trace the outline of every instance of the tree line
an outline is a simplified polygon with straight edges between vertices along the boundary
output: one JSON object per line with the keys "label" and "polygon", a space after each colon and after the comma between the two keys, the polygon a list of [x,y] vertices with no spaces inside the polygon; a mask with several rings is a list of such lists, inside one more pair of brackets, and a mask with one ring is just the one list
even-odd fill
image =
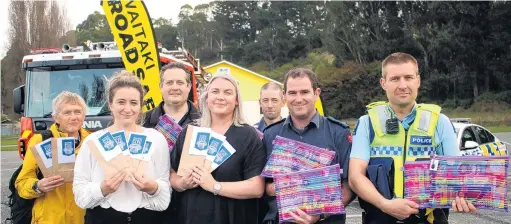
{"label": "tree line", "polygon": [[12,109],[12,90],[25,82],[25,74],[21,68],[22,57],[29,54],[31,49],[38,48],[61,47],[61,44],[67,42],[77,42],[74,38],[74,31],[63,7],[56,0],[42,1],[19,1],[11,0],[8,9],[8,26],[6,55],[1,62],[1,78],[2,114],[8,114],[12,119],[16,117]]}
{"label": "tree line", "polygon": [[[381,61],[392,52],[400,51],[410,53],[418,59],[422,81],[419,102],[439,103],[445,107],[469,107],[476,101],[493,101],[511,104],[511,43],[511,3],[495,1],[487,2],[452,2],[398,1],[342,2],[331,1],[289,2],[258,1],[244,2],[221,1],[194,6],[182,5],[177,22],[164,18],[153,19],[156,38],[167,49],[185,48],[201,60],[202,64],[214,63],[220,60],[227,60],[282,82],[284,73],[292,67],[309,67],[318,74],[325,108],[328,114],[338,118],[357,117],[364,113],[364,106],[374,100],[386,99],[377,83],[381,75]],[[75,45],[82,45],[86,40],[97,41],[112,41],[112,36],[104,15],[95,11],[73,30],[59,34],[58,40],[75,41]]]}

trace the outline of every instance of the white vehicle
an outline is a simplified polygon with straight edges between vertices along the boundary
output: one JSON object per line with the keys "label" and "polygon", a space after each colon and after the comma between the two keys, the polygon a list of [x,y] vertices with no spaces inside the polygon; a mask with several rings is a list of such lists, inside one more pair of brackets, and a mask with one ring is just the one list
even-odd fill
{"label": "white vehicle", "polygon": [[454,127],[457,135],[457,141],[461,152],[463,156],[470,155],[507,155],[507,149],[505,143],[499,140],[495,135],[485,128],[477,124],[467,123],[453,122]]}

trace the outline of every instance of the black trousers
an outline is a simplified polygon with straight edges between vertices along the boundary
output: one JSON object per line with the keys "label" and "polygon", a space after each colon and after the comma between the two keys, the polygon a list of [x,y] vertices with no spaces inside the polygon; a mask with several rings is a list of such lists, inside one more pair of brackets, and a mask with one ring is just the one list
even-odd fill
{"label": "black trousers", "polygon": [[85,224],[139,224],[154,223],[158,224],[162,223],[162,216],[161,212],[154,211],[141,208],[136,209],[134,212],[130,213],[119,212],[112,208],[108,208],[106,209],[98,206],[92,209],[87,209],[85,215]]}
{"label": "black trousers", "polygon": [[[430,224],[427,219],[425,215],[426,211],[425,209],[420,209],[418,214],[412,215],[408,218],[404,220],[398,220],[391,216],[380,211],[373,211],[373,214],[369,215],[368,213],[363,212],[362,217],[362,223],[365,224],[402,224],[400,223],[407,224]],[[433,224],[448,224],[449,209],[433,209],[434,220]]]}

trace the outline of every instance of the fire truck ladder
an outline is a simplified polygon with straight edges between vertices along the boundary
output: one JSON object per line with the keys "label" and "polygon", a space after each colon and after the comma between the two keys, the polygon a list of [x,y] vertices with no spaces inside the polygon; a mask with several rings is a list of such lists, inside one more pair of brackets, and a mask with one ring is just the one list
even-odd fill
{"label": "fire truck ladder", "polygon": [[179,48],[179,50],[174,50],[170,51],[164,48],[163,48],[161,52],[165,54],[169,54],[180,60],[190,63],[194,67],[195,71],[194,72],[196,79],[202,84],[207,84],[207,83],[210,79],[212,77],[210,73],[206,72],[203,68],[200,63],[200,60],[195,58],[192,54],[190,54],[187,50]]}

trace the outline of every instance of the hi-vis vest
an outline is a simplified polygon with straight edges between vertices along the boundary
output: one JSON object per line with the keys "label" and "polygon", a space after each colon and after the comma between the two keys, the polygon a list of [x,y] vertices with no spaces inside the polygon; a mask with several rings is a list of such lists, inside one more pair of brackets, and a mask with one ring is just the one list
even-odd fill
{"label": "hi-vis vest", "polygon": [[375,134],[374,139],[370,144],[371,150],[371,158],[380,157],[391,157],[394,162],[394,193],[397,198],[403,198],[404,184],[404,175],[402,169],[405,161],[414,161],[417,159],[428,158],[435,152],[437,144],[434,138],[434,135],[441,108],[439,106],[430,104],[418,104],[416,108],[416,117],[413,123],[407,132],[399,122],[399,132],[396,134],[388,134],[386,130],[386,120],[393,118],[387,102],[377,102],[368,105],[368,114]]}

